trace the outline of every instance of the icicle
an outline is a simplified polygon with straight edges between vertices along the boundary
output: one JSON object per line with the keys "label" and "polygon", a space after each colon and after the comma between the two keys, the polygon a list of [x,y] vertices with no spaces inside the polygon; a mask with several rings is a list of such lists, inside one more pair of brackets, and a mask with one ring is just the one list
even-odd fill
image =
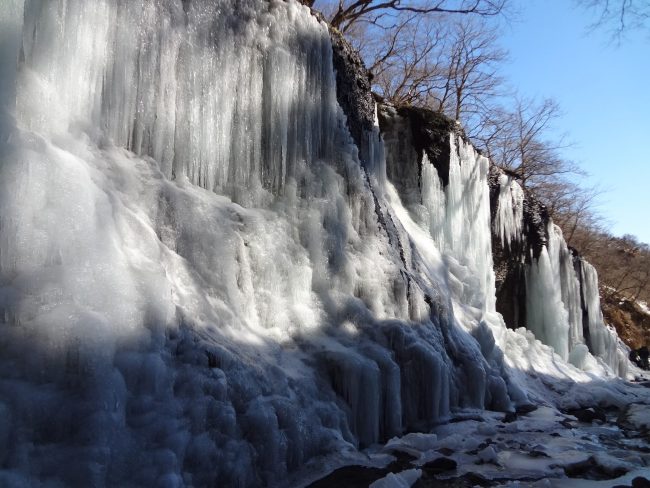
{"label": "icicle", "polygon": [[279,21],[277,8],[258,21],[243,12],[255,8],[255,2],[244,2],[241,12],[231,10],[228,3],[201,0],[185,3],[185,10],[180,2],[150,2],[70,0],[66,3],[31,1],[26,10],[26,29],[39,34],[25,40],[25,64],[36,77],[25,80],[41,91],[40,104],[33,104],[33,96],[19,100],[27,127],[49,134],[76,126],[87,128],[103,127],[116,145],[156,158],[167,176],[187,176],[190,181],[205,188],[232,195],[247,204],[261,201],[255,193],[260,185],[276,194],[282,192],[288,178],[294,177],[297,163],[333,158],[333,138],[338,118],[331,49],[327,28],[312,17],[308,23],[294,15]]}
{"label": "icicle", "polygon": [[496,214],[494,224],[494,230],[500,238],[501,244],[505,247],[509,247],[513,241],[519,241],[522,235],[523,221],[523,213],[524,193],[522,188],[514,178],[502,173],[499,177],[499,193]]}
{"label": "icicle", "polygon": [[429,232],[432,238],[440,250],[445,248],[445,227],[446,199],[445,190],[437,172],[434,166],[430,163],[426,154],[423,154],[421,183],[422,189],[422,203],[426,211],[426,219],[428,224]]}
{"label": "icicle", "polygon": [[478,288],[473,299],[467,300],[475,306],[492,312],[495,308],[494,272],[493,268],[491,244],[489,192],[487,177],[489,162],[485,157],[479,155],[473,147],[454,134],[451,134],[451,157],[449,173],[449,182],[446,189],[445,244],[444,250],[454,257],[462,264],[467,265],[478,279]]}
{"label": "icicle", "polygon": [[526,273],[526,291],[527,328],[531,330],[539,340],[555,349],[556,353],[566,360],[569,353],[569,329],[568,316],[561,298],[561,287],[553,261],[554,257],[544,246],[537,261],[533,262]]}
{"label": "icicle", "polygon": [[583,343],[582,326],[582,316],[580,290],[580,282],[575,270],[572,253],[569,250],[559,227],[551,223],[548,230],[549,236],[549,240],[548,247],[554,274],[554,280],[559,285],[561,292],[562,302],[566,311],[569,328],[569,335],[568,339],[569,353],[576,344]]}
{"label": "icicle", "polygon": [[589,333],[589,338],[587,344],[591,353],[600,358],[613,369],[614,372],[618,374],[626,369],[627,359],[624,355],[619,354],[619,340],[615,331],[604,323],[600,302],[597,273],[594,267],[583,259],[580,266],[582,275],[582,294],[586,310],[587,318],[586,323]]}

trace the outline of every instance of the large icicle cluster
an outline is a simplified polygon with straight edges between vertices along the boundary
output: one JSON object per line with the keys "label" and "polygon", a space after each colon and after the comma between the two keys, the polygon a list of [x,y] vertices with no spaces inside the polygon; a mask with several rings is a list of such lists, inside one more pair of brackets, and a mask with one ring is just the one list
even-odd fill
{"label": "large icicle cluster", "polygon": [[24,69],[19,84],[31,86],[21,92],[18,101],[26,127],[48,133],[68,130],[73,126],[98,129],[115,144],[139,154],[154,157],[166,177],[185,175],[194,185],[238,197],[238,201],[257,202],[259,197],[254,191],[261,186],[278,192],[290,177],[294,177],[300,160],[332,159],[338,111],[332,86],[331,49],[327,27],[302,23],[296,9],[274,9],[260,14],[257,1],[244,1],[231,4],[207,1],[178,2],[166,1],[71,0],[66,2],[27,2],[23,30]]}
{"label": "large icicle cluster", "polygon": [[[509,307],[506,321],[513,328],[524,326],[545,344],[550,345],[561,358],[583,368],[594,368],[594,361],[589,359],[589,352],[609,366],[615,374],[626,376],[627,364],[622,345],[613,330],[604,324],[600,307],[597,280],[593,267],[569,249],[559,228],[551,221],[537,202],[527,196],[515,177],[493,166],[488,174],[488,162],[464,143],[453,124],[441,122],[441,116],[418,109],[384,106],[381,111],[382,130],[386,146],[387,173],[415,220],[428,231],[445,257],[451,272],[449,280],[453,288],[462,265],[469,266],[469,273],[481,281],[472,283],[461,271],[460,283],[470,283],[484,301],[473,299],[462,286],[458,287],[460,300],[467,305],[482,306],[488,311],[494,310],[494,274],[491,247],[497,248],[502,266],[497,266],[498,282],[510,281],[505,289],[505,296],[499,294],[499,311]],[[489,243],[490,215],[486,215],[488,193],[484,188],[489,180],[492,193],[491,225],[494,239]],[[450,133],[451,141],[447,142],[440,138]]]}
{"label": "large icicle cluster", "polygon": [[[567,246],[560,229],[546,217],[540,218],[534,223],[530,214],[535,211],[528,207],[528,215],[524,216],[525,195],[515,178],[495,169],[496,177],[494,205],[495,221],[494,232],[508,256],[524,269],[525,279],[518,284],[525,289],[525,313],[514,323],[508,324],[514,327],[524,326],[534,332],[537,338],[554,348],[557,354],[579,367],[588,368],[590,363],[587,357],[589,352],[609,366],[617,374],[624,377],[627,372],[627,361],[624,349],[614,330],[604,323],[600,305],[597,274],[594,268]],[[534,235],[536,243],[527,242],[529,235]],[[538,235],[542,233],[545,237],[540,246]]]}
{"label": "large icicle cluster", "polygon": [[[510,376],[486,328],[482,327],[483,347],[458,325],[448,285],[478,306],[485,302],[490,283],[488,240],[449,240],[450,265],[459,270],[451,283],[434,242],[414,225],[383,174],[382,146],[375,130],[364,133],[363,167],[338,103],[328,28],[294,2],[182,0],[25,0],[0,5],[3,41],[0,190],[0,336],[1,484],[49,482],[73,485],[258,485],[275,483],[319,455],[353,450],[445,419],[452,408],[463,406],[506,410],[528,400]],[[455,185],[473,184],[471,203],[457,193],[448,211],[451,227],[471,236],[488,224],[487,189],[481,182],[488,164],[468,146],[459,146],[451,176]],[[476,202],[483,202],[478,220],[464,224]],[[468,174],[458,158],[469,158],[479,174]],[[478,278],[471,266],[475,257],[481,264]]]}
{"label": "large icicle cluster", "polygon": [[499,236],[501,245],[506,247],[511,245],[511,243],[521,240],[524,221],[524,193],[522,188],[514,177],[505,173],[500,173],[498,177],[499,188],[497,206],[495,213],[494,224],[494,232]]}
{"label": "large icicle cluster", "polygon": [[[385,130],[388,158],[371,116],[353,111],[335,80],[343,78],[346,60],[332,45],[328,28],[298,2],[273,0],[11,0],[0,3],[0,406],[0,485],[143,486],[252,486],[288,484],[303,470],[312,473],[355,456],[356,450],[410,430],[425,430],[461,407],[507,410],[554,395],[525,371],[584,382],[596,378],[553,358],[552,351],[527,332],[508,330],[495,310],[495,281],[492,258],[489,165],[446,120],[433,120],[436,130],[408,135],[396,117],[397,136]],[[498,226],[506,240],[519,237],[518,208],[501,209]],[[594,274],[583,268],[581,294],[589,310],[596,310]],[[608,350],[610,344],[595,321],[586,343]],[[550,265],[549,278],[565,272]],[[517,200],[516,186],[508,182],[509,193]]]}
{"label": "large icicle cluster", "polygon": [[[434,114],[414,109],[396,109],[390,106],[382,106],[380,115],[382,133],[386,147],[387,174],[389,179],[396,187],[402,200],[417,223],[429,232],[439,251],[444,254],[449,266],[461,274],[452,278],[452,286],[459,287],[463,302],[488,311],[494,311],[494,278],[491,251],[490,216],[490,196],[487,181],[489,162],[486,158],[478,154],[474,148],[455,132],[454,127]],[[437,132],[429,141],[417,140],[411,128],[423,124],[423,132],[431,129]],[[426,114],[416,120],[408,119],[412,114]],[[442,151],[442,155],[433,154],[434,151]]]}

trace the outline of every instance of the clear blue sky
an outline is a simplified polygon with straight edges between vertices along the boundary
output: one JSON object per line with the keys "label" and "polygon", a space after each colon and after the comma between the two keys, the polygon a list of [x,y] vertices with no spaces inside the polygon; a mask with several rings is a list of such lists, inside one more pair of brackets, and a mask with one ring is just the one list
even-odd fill
{"label": "clear blue sky", "polygon": [[616,235],[631,234],[650,244],[650,152],[647,146],[650,142],[650,32],[631,32],[617,44],[606,30],[589,30],[594,18],[583,9],[578,8],[573,0],[515,0],[519,9],[518,18],[503,29],[503,45],[510,53],[510,61],[502,72],[513,87],[526,97],[552,97],[560,103],[565,115],[556,124],[559,133],[567,132],[574,146],[564,151],[566,157],[576,162],[590,175],[585,184],[602,186],[607,192],[599,199],[601,213],[610,223],[610,231]]}

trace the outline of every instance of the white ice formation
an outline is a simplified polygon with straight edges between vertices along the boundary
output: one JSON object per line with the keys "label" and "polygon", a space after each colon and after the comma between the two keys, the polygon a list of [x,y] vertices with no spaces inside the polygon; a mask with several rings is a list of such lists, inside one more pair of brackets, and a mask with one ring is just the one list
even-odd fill
{"label": "white ice formation", "polygon": [[507,247],[513,243],[522,239],[522,235],[524,220],[524,201],[525,197],[523,189],[513,176],[502,173],[498,177],[499,188],[496,212],[495,211],[494,227],[493,231],[498,235],[501,245]]}
{"label": "white ice formation", "polygon": [[[593,266],[568,247],[559,228],[549,219],[544,233],[547,237],[546,243],[536,257],[532,248],[526,246],[526,236],[522,233],[523,221],[523,192],[516,181],[505,175],[501,175],[494,232],[501,238],[502,247],[509,248],[516,242],[527,251],[525,270],[526,311],[524,323],[512,325],[524,326],[532,331],[538,339],[554,348],[555,352],[578,367],[584,367],[586,350],[601,360],[620,376],[626,377],[628,363],[626,351],[613,328],[605,324],[601,310],[597,273]],[[513,191],[513,186],[520,188]]]}
{"label": "white ice formation", "polygon": [[[273,0],[3,0],[0,4],[0,485],[6,486],[252,486],[280,484],[327,454],[352,452],[410,429],[422,429],[445,420],[454,407],[502,409],[553,397],[528,371],[568,381],[596,381],[612,371],[585,356],[591,372],[581,371],[560,360],[526,330],[507,330],[495,307],[487,160],[455,134],[450,134],[449,184],[442,186],[433,167],[424,163],[422,201],[416,213],[386,178],[382,144],[377,129],[366,134],[370,144],[362,164],[337,97],[328,28],[297,2]],[[610,354],[612,340],[594,317],[588,344],[600,356]],[[518,238],[518,208],[499,210],[503,239]],[[590,311],[598,308],[594,270],[583,267],[583,295]],[[549,263],[543,279],[556,279],[558,263]]]}

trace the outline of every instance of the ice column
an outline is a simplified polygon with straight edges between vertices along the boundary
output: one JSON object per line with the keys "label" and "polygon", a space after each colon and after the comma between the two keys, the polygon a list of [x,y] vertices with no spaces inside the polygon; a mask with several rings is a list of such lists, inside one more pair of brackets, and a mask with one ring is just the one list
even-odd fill
{"label": "ice column", "polygon": [[489,189],[487,182],[489,163],[488,159],[478,154],[473,147],[452,133],[451,140],[449,182],[445,190],[446,196],[445,219],[445,241],[443,250],[471,269],[477,278],[479,294],[473,304],[492,312],[495,308],[494,276],[491,245]]}
{"label": "ice column", "polygon": [[494,230],[500,238],[500,242],[504,247],[510,246],[513,241],[520,241],[522,237],[524,193],[522,188],[517,181],[513,177],[502,173],[499,177],[499,192],[496,213],[494,223]]}
{"label": "ice column", "polygon": [[619,350],[619,340],[616,331],[609,327],[604,322],[600,302],[597,273],[594,267],[589,263],[583,260],[581,262],[582,293],[587,315],[587,325],[589,333],[588,346],[591,353],[600,358],[613,369],[615,373],[624,376],[627,371],[627,359],[623,353]]}
{"label": "ice column", "polygon": [[15,98],[16,71],[19,54],[22,31],[23,5],[23,0],[4,0],[4,4],[0,9],[0,64],[3,68],[0,71],[0,134],[3,128],[4,111],[10,111],[14,108]]}
{"label": "ice column", "polygon": [[573,265],[573,256],[566,245],[559,227],[550,222],[548,228],[548,246],[544,247],[536,262],[531,263],[527,273],[527,325],[542,342],[552,346],[565,361],[575,346],[584,342],[582,332],[582,312],[580,292],[580,284]]}
{"label": "ice column", "polygon": [[573,349],[575,345],[583,343],[582,324],[582,309],[580,293],[580,282],[575,270],[573,255],[569,249],[558,226],[551,224],[548,229],[549,235],[548,248],[552,263],[555,277],[560,288],[561,292],[561,299],[567,314],[567,319],[569,328],[568,347],[569,353]]}
{"label": "ice column", "polygon": [[531,330],[539,340],[555,349],[556,353],[566,360],[569,352],[568,338],[569,334],[568,316],[561,299],[561,289],[558,276],[555,271],[548,251],[545,246],[541,252],[539,258],[531,264],[526,273],[526,294],[527,328]]}

